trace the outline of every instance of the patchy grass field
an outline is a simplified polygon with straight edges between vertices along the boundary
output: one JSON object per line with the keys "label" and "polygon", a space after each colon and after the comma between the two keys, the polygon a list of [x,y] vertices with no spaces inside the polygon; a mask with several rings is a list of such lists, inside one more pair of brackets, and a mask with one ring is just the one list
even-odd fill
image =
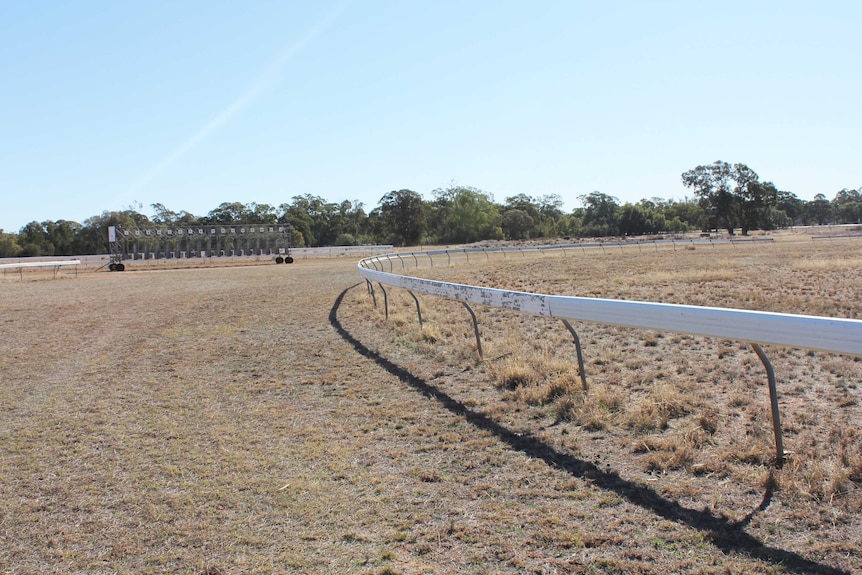
{"label": "patchy grass field", "polygon": [[[479,308],[486,362],[478,362],[469,317],[460,304],[422,297],[423,330],[408,295],[389,289],[389,321],[358,280],[353,260],[305,261],[290,265],[87,273],[55,280],[11,277],[0,283],[0,570],[5,573],[743,573],[846,573],[862,571],[861,362],[854,358],[767,347],[777,371],[787,449],[793,452],[785,468],[771,473],[773,444],[764,370],[747,344],[591,325],[577,325],[584,346],[589,390],[582,389],[570,336],[560,322]],[[862,317],[862,244],[857,240],[817,241],[799,237],[767,244],[666,249],[591,250],[503,259],[499,256],[418,269],[409,273],[528,291],[727,306],[851,317]]]}

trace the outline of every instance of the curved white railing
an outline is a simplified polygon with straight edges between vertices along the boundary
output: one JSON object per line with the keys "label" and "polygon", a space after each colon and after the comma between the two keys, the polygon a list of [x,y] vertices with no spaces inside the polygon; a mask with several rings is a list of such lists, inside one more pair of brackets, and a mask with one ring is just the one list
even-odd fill
{"label": "curved white railing", "polygon": [[23,268],[53,268],[54,277],[56,278],[60,267],[67,266],[75,266],[75,272],[77,277],[77,266],[83,262],[79,259],[53,259],[50,261],[17,261],[13,263],[0,263],[0,270],[3,270],[4,274],[10,269],[17,269],[19,272],[19,276],[23,282]]}
{"label": "curved white railing", "polygon": [[[402,288],[414,292],[460,301],[466,305],[472,314],[481,358],[481,341],[475,315],[469,304],[478,304],[561,319],[574,335],[578,353],[579,367],[585,388],[586,383],[579,339],[569,320],[590,322],[746,341],[751,344],[767,371],[776,448],[776,465],[783,465],[784,452],[774,369],[759,344],[770,344],[852,355],[862,357],[862,320],[661,303],[529,293],[410,277],[394,273],[395,261],[405,268],[405,258],[412,257],[418,267],[419,257],[427,257],[433,266],[433,255],[445,254],[450,262],[452,255],[464,255],[469,259],[469,253],[496,251],[515,251],[576,248],[588,247],[582,244],[526,248],[437,250],[418,253],[390,254],[365,258],[358,263],[358,274],[367,281]],[[384,271],[387,263],[390,271]]]}
{"label": "curved white railing", "polygon": [[40,261],[36,262],[26,262],[8,263],[0,264],[0,269],[38,268],[43,267],[59,267],[71,265],[78,265],[82,263],[78,258],[74,260]]}
{"label": "curved white railing", "polygon": [[[358,265],[359,274],[365,279],[429,295],[568,320],[600,323],[746,341],[755,343],[780,345],[822,351],[862,356],[862,320],[697,306],[529,293],[415,278],[384,271],[383,261],[389,262],[407,257],[446,253],[447,249],[411,254],[391,254],[362,259]],[[450,250],[451,254],[462,254],[465,250]]]}

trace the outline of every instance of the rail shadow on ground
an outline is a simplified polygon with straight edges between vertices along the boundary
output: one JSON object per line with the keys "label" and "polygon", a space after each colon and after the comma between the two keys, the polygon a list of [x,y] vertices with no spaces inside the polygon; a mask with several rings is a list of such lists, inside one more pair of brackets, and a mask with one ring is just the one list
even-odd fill
{"label": "rail shadow on ground", "polygon": [[594,464],[561,452],[535,437],[514,432],[490,418],[471,409],[446,393],[381,355],[369,349],[344,328],[338,319],[338,310],[348,292],[361,284],[357,284],[344,290],[336,299],[330,311],[329,321],[338,334],[361,355],[372,360],[379,366],[428,398],[436,401],[451,413],[464,417],[473,426],[492,433],[512,449],[533,458],[540,459],[550,466],[568,472],[571,476],[590,480],[595,486],[615,493],[631,503],[649,511],[664,519],[686,525],[703,533],[706,539],[724,553],[736,552],[780,566],[789,573],[830,575],[850,573],[808,559],[796,553],[768,546],[743,530],[755,512],[765,509],[772,497],[771,489],[766,491],[762,503],[742,521],[735,522],[706,510],[689,509],[674,501],[667,499],[648,487],[623,478],[613,470],[602,470]]}

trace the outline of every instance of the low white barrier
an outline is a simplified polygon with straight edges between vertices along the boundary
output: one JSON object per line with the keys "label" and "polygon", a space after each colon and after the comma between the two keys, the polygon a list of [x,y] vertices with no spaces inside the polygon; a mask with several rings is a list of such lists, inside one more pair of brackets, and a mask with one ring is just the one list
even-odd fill
{"label": "low white barrier", "polygon": [[862,320],[835,318],[673,304],[538,294],[504,290],[414,278],[366,268],[360,263],[359,274],[366,279],[424,294],[562,319],[600,323],[746,341],[764,344],[771,344],[862,356]]}
{"label": "low white barrier", "polygon": [[[636,328],[651,329],[777,345],[862,356],[862,320],[673,304],[527,293],[416,278],[383,271],[383,261],[389,262],[390,269],[394,269],[393,259],[403,263],[404,258],[446,254],[459,254],[487,251],[480,249],[438,250],[429,252],[378,256],[361,260],[358,265],[359,274],[365,279],[425,294],[478,304],[569,320],[595,322]],[[543,249],[562,249],[562,246],[550,246]],[[370,269],[379,262],[381,269]]]}
{"label": "low white barrier", "polygon": [[22,280],[23,278],[23,268],[41,268],[50,267],[54,268],[54,276],[55,278],[60,267],[73,265],[76,266],[82,263],[80,260],[57,260],[55,261],[25,262],[21,261],[13,263],[0,264],[0,269],[4,270],[13,269],[17,269]]}
{"label": "low white barrier", "polygon": [[[862,320],[673,304],[528,293],[409,277],[392,273],[395,259],[404,267],[405,257],[413,257],[418,262],[418,257],[427,256],[433,266],[433,254],[457,255],[485,250],[461,249],[405,254],[391,254],[362,259],[358,265],[358,274],[367,281],[402,288],[406,290],[463,302],[471,310],[481,357],[481,343],[475,317],[469,303],[478,304],[561,319],[575,336],[582,379],[584,375],[579,339],[568,320],[583,321],[744,341],[749,342],[765,366],[768,377],[778,466],[783,463],[784,454],[774,370],[759,344],[771,344],[858,356],[862,356]],[[389,264],[390,272],[384,271],[384,261]],[[546,249],[561,249],[560,245]]]}
{"label": "low white barrier", "polygon": [[321,257],[325,256],[329,257],[342,256],[359,256],[373,254],[384,254],[392,251],[394,245],[362,245],[360,246],[334,246],[307,248],[291,248],[290,252],[293,257]]}
{"label": "low white barrier", "polygon": [[0,264],[0,269],[34,268],[37,267],[56,267],[81,264],[81,260],[65,260],[61,261],[26,262],[4,264]]}

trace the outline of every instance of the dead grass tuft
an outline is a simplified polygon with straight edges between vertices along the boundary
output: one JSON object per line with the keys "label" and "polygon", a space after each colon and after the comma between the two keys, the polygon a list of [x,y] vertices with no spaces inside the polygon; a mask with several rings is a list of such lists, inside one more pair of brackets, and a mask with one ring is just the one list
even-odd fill
{"label": "dead grass tuft", "polygon": [[595,431],[609,428],[624,406],[622,396],[617,392],[604,385],[590,386],[588,392],[580,391],[564,395],[556,403],[556,416],[558,420],[572,422],[582,426],[589,431]]}
{"label": "dead grass tuft", "polygon": [[823,502],[832,502],[836,498],[845,498],[852,495],[862,506],[862,433],[857,426],[842,425],[833,427],[829,434],[829,449],[820,449],[816,446],[809,452],[792,455],[778,477],[780,486],[792,494],[805,499]]}
{"label": "dead grass tuft", "polygon": [[437,327],[433,325],[424,324],[421,331],[421,336],[424,341],[430,343],[438,343],[441,339],[441,335]]}
{"label": "dead grass tuft", "polygon": [[539,376],[532,367],[521,362],[510,358],[507,358],[493,368],[493,374],[497,386],[503,389],[511,390],[532,385]]}
{"label": "dead grass tuft", "polygon": [[690,413],[697,407],[697,402],[691,394],[683,394],[673,386],[668,384],[654,385],[650,395],[636,402],[628,411],[623,419],[623,424],[636,431],[642,433],[665,430],[670,420],[681,417]]}
{"label": "dead grass tuft", "polygon": [[554,378],[553,380],[544,382],[540,384],[527,387],[522,387],[519,391],[518,399],[530,405],[539,406],[546,405],[574,390],[572,379],[562,378]]}
{"label": "dead grass tuft", "polygon": [[714,435],[719,429],[719,419],[717,410],[713,408],[707,408],[699,417],[698,423],[700,427],[710,435]]}
{"label": "dead grass tuft", "polygon": [[683,469],[688,467],[696,461],[694,451],[690,446],[682,444],[675,444],[673,448],[665,450],[652,451],[645,457],[644,461],[645,469],[649,472],[664,472]]}

